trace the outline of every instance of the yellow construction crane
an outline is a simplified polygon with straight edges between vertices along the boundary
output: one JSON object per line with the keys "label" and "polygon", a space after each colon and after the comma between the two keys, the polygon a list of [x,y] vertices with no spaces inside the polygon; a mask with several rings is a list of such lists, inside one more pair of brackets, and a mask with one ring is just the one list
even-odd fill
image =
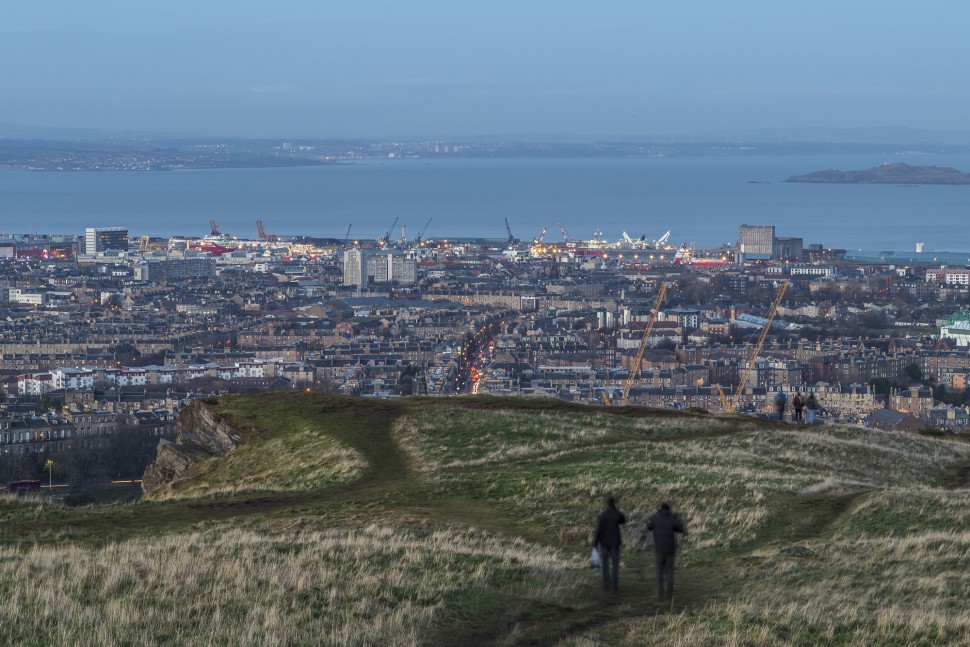
{"label": "yellow construction crane", "polygon": [[723,410],[727,412],[734,412],[723,389],[720,384],[716,384],[715,386],[718,392]]}
{"label": "yellow construction crane", "polygon": [[782,282],[780,288],[764,325],[757,343],[750,351],[745,369],[741,376],[738,386],[730,403],[730,407],[726,409],[729,413],[733,413],[737,409],[744,391],[745,385],[754,367],[774,318],[777,312],[777,309],[788,287],[788,282]]}
{"label": "yellow construction crane", "polygon": [[627,404],[629,393],[635,380],[636,376],[639,372],[643,356],[648,343],[649,337],[659,312],[668,285],[664,281],[660,287],[655,304],[644,332],[635,361],[631,367],[629,376],[625,385],[618,403],[620,407]]}

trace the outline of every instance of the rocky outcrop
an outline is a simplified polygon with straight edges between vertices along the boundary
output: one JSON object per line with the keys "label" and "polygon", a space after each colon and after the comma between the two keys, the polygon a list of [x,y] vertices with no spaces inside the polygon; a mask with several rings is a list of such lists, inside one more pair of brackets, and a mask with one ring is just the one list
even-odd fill
{"label": "rocky outcrop", "polygon": [[142,489],[146,494],[184,477],[193,464],[205,458],[225,455],[230,452],[243,437],[244,433],[219,416],[203,400],[196,400],[180,412],[176,430],[175,442],[164,440],[159,441],[156,460],[146,469],[142,482]]}

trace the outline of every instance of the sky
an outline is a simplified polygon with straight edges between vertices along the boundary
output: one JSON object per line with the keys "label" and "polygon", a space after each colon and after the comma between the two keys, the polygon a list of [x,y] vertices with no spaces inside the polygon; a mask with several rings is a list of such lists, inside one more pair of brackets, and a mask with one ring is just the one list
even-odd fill
{"label": "sky", "polygon": [[486,3],[427,0],[131,1],[4,0],[0,35],[0,123],[103,130],[168,132],[210,136],[432,138],[504,135],[619,137],[771,128],[896,126],[966,130],[970,99],[965,67],[970,57],[970,4],[960,0],[930,2],[853,0],[798,2],[733,0],[656,1],[490,0]]}

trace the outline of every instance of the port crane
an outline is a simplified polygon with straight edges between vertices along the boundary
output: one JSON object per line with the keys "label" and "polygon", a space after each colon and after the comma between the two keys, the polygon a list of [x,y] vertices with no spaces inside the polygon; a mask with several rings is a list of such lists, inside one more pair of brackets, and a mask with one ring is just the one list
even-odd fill
{"label": "port crane", "polygon": [[508,221],[507,217],[503,220],[505,220],[505,226],[507,233],[507,244],[512,245],[515,241],[514,237]]}
{"label": "port crane", "polygon": [[396,225],[399,219],[398,217],[395,217],[394,221],[385,234],[377,240],[378,246],[382,247],[386,246],[389,242],[391,233]]}
{"label": "port crane", "polygon": [[219,230],[215,219],[210,219],[210,231],[212,236],[219,236],[221,235]]}
{"label": "port crane", "polygon": [[347,228],[344,239],[343,243],[343,247],[347,247],[349,241],[351,229],[352,227],[352,223],[350,223]]}
{"label": "port crane", "polygon": [[279,238],[275,235],[266,233],[265,229],[261,220],[257,220],[257,224],[258,238],[268,243],[279,242]]}
{"label": "port crane", "polygon": [[533,241],[533,245],[540,245],[543,243],[545,234],[547,233],[547,227],[543,227],[540,233]]}
{"label": "port crane", "polygon": [[431,222],[433,218],[429,218],[428,220],[418,233],[414,240],[415,245],[420,245],[422,241],[424,234]]}
{"label": "port crane", "polygon": [[629,393],[640,370],[640,366],[647,346],[650,334],[655,323],[666,292],[667,286],[666,282],[662,282],[653,308],[642,338],[635,361],[631,367],[629,376],[624,386],[618,405],[623,406],[627,405]]}
{"label": "port crane", "polygon": [[557,224],[560,230],[564,240],[567,243],[573,241],[574,239],[565,229],[561,222],[557,221]]}
{"label": "port crane", "polygon": [[[778,308],[785,294],[788,287],[788,282],[782,282],[780,286],[779,291],[774,301],[765,323],[762,328],[758,341],[752,348],[748,356],[745,368],[742,374],[737,388],[726,409],[730,413],[734,413],[737,409],[744,391],[744,387],[748,380],[760,353]],[[718,389],[722,394],[722,406],[724,403],[723,392],[718,385]]]}

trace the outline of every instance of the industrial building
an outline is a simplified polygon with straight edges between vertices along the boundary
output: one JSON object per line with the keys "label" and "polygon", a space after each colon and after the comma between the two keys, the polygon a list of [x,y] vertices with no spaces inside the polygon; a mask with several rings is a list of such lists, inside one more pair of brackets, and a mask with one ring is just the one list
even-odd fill
{"label": "industrial building", "polygon": [[90,227],[85,229],[84,248],[84,254],[88,256],[96,256],[104,253],[108,251],[122,251],[127,252],[129,247],[128,242],[128,229],[124,227],[112,227],[100,228]]}
{"label": "industrial building", "polygon": [[775,226],[758,226],[742,224],[739,228],[738,249],[738,262],[757,260],[769,260],[773,258],[775,250]]}

